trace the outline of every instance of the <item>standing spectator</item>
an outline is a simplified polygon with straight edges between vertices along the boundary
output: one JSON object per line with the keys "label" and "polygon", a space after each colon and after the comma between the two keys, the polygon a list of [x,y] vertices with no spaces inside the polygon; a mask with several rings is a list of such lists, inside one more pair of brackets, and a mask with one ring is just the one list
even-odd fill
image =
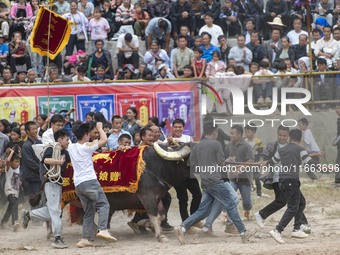
{"label": "standing spectator", "polygon": [[223,35],[223,31],[219,25],[213,24],[214,20],[212,13],[208,12],[204,15],[204,19],[205,25],[199,30],[199,34],[202,35],[203,32],[205,32],[209,33],[212,37],[211,42],[212,44],[217,46],[218,44],[218,37],[221,35]]}
{"label": "standing spectator", "polygon": [[139,41],[137,36],[136,35],[132,35],[128,33],[124,35],[120,35],[118,38],[117,45],[117,49],[118,53],[117,54],[118,64],[118,68],[122,68],[125,64],[132,64],[135,68],[139,68],[139,52],[138,54],[139,48]]}
{"label": "standing spectator", "polygon": [[246,47],[245,46],[245,39],[244,35],[238,35],[237,38],[237,46],[232,47],[229,54],[228,58],[232,58],[236,60],[237,64],[244,67],[245,71],[249,71],[249,64],[251,63],[253,56],[252,52]]}
{"label": "standing spectator", "polygon": [[251,33],[251,41],[245,46],[253,53],[253,57],[252,62],[255,62],[259,64],[265,56],[265,51],[263,46],[261,43],[259,32],[255,31],[254,31],[252,32]]}
{"label": "standing spectator", "polygon": [[92,77],[96,71],[96,68],[101,64],[104,68],[104,73],[108,75],[111,79],[114,77],[113,67],[112,64],[112,60],[110,52],[104,49],[103,50],[104,44],[103,40],[98,40],[95,42],[96,50],[90,57],[88,64],[88,68],[87,77]]}
{"label": "standing spectator", "polygon": [[116,115],[112,116],[112,132],[108,138],[108,141],[106,147],[110,149],[108,150],[116,150],[118,147],[119,146],[118,141],[120,136],[124,134],[127,134],[131,139],[129,145],[133,146],[133,143],[132,138],[129,132],[122,129],[122,119],[119,115]]}
{"label": "standing spectator", "polygon": [[94,7],[93,3],[88,1],[89,0],[81,0],[78,4],[78,10],[84,14],[86,18],[90,21],[93,17],[94,11]]}
{"label": "standing spectator", "polygon": [[66,14],[66,13],[70,12],[70,3],[68,1],[62,0],[59,0],[53,4],[57,7],[57,14],[62,15]]}
{"label": "standing spectator", "polygon": [[74,171],[74,183],[77,196],[79,197],[85,211],[83,223],[82,238],[76,245],[80,248],[92,246],[94,245],[88,240],[93,240],[95,235],[94,230],[94,216],[97,211],[99,215],[98,224],[98,232],[95,236],[110,241],[117,241],[107,230],[109,210],[109,203],[98,180],[93,167],[92,155],[97,149],[106,145],[108,139],[102,128],[102,123],[97,121],[97,128],[100,135],[100,139],[89,143],[90,125],[87,123],[80,125],[74,132],[78,142],[74,144],[69,144],[69,152]]}
{"label": "standing spectator", "polygon": [[174,37],[175,38],[176,38],[180,28],[183,24],[189,27],[192,27],[192,33],[195,29],[194,24],[195,18],[194,20],[193,12],[192,8],[190,4],[187,0],[176,0],[178,1],[172,3],[171,6],[171,20]]}
{"label": "standing spectator", "polygon": [[167,65],[170,66],[170,60],[168,56],[166,51],[162,49],[159,49],[159,46],[156,40],[151,43],[151,49],[146,52],[144,56],[144,61],[149,69],[153,70],[154,67],[157,61],[161,61]]}
{"label": "standing spectator", "polygon": [[77,50],[77,51],[81,50],[85,52],[85,44],[88,40],[87,35],[88,24],[88,20],[84,15],[83,13],[78,11],[77,8],[77,3],[76,1],[72,1],[70,5],[70,7],[71,11],[63,15],[63,16],[74,23],[71,26],[71,33],[70,38],[66,47],[66,52],[65,56],[71,56],[73,53],[75,45]]}
{"label": "standing spectator", "polygon": [[48,129],[43,133],[42,138],[42,143],[45,144],[52,144],[57,141],[55,141],[54,134],[59,130],[63,129],[65,123],[65,119],[59,114],[55,114],[50,118],[51,128]]}
{"label": "standing spectator", "polygon": [[227,43],[227,39],[225,35],[220,35],[218,38],[218,42],[220,46],[220,49],[219,47],[221,54],[221,60],[224,61],[227,65],[228,61],[228,56],[231,48]]}
{"label": "standing spectator", "polygon": [[29,2],[26,3],[25,0],[19,0],[18,2],[13,4],[11,8],[10,14],[10,18],[14,20],[13,23],[10,28],[10,38],[13,33],[14,32],[19,31],[22,35],[26,35],[24,25],[27,22],[33,17],[33,14],[31,6]]}
{"label": "standing spectator", "polygon": [[203,52],[202,58],[206,59],[206,61],[207,63],[211,61],[212,59],[212,53],[216,50],[220,51],[219,50],[219,48],[211,43],[212,37],[209,33],[205,32],[203,32],[202,34],[202,38],[203,46],[202,44],[200,48],[204,51]]}
{"label": "standing spectator", "polygon": [[104,2],[102,14],[101,14],[103,18],[104,18],[108,21],[110,28],[110,32],[108,33],[108,37],[109,39],[113,38],[114,34],[118,31],[116,28],[116,26],[115,17],[113,12],[111,8],[111,4],[109,0],[105,0]]}
{"label": "standing spectator", "polygon": [[32,145],[35,144],[41,144],[41,141],[37,139],[38,131],[36,123],[32,121],[28,121],[30,122],[25,123],[25,130],[28,136],[27,140],[23,144],[22,152],[21,167],[20,165],[23,187],[26,195],[33,195],[39,192],[41,186],[41,182],[39,174],[40,164],[39,160],[35,154]]}
{"label": "standing spectator", "polygon": [[10,141],[8,135],[7,137],[7,132],[11,129],[8,127],[6,127],[7,125],[3,119],[1,120],[0,121],[0,158],[3,159],[5,155],[6,157],[5,150],[7,148]]}
{"label": "standing spectator", "polygon": [[138,2],[135,6],[134,21],[135,19],[134,29],[137,36],[141,37],[142,40],[145,39],[145,30],[147,26],[150,19],[150,17],[147,11],[143,10],[140,4]]}
{"label": "standing spectator", "polygon": [[117,27],[118,31],[121,27],[121,26],[125,26],[129,25],[133,26],[134,22],[134,5],[132,5],[130,0],[123,0],[123,2],[117,9],[115,19],[117,23]]}
{"label": "standing spectator", "polygon": [[217,72],[224,73],[226,66],[224,62],[222,60],[221,62],[220,52],[218,51],[214,51],[213,53],[213,57],[212,61],[210,61],[207,65],[205,72],[206,77],[215,76]]}
{"label": "standing spectator", "polygon": [[255,27],[256,31],[262,31],[263,26],[262,25],[263,18],[264,2],[263,0],[249,0],[251,1],[246,1],[245,6],[246,13],[246,17],[255,20]]}
{"label": "standing spectator", "polygon": [[299,36],[303,34],[307,36],[308,36],[308,33],[306,31],[302,30],[302,23],[301,19],[297,18],[295,18],[293,22],[293,24],[294,30],[291,30],[287,35],[288,38],[290,39],[291,45],[295,45],[299,43]]}
{"label": "standing spectator", "polygon": [[141,125],[141,121],[139,120],[137,120],[137,109],[133,107],[129,107],[126,112],[127,118],[128,119],[124,121],[122,125],[122,129],[130,133],[131,136],[134,136],[134,132],[135,133],[140,129]]}
{"label": "standing spectator", "polygon": [[156,18],[158,17],[151,19],[146,29],[145,34],[147,38],[146,43],[146,48],[150,50],[152,40],[156,40],[157,42],[161,47],[161,48],[166,50],[166,52],[169,52],[170,37],[171,29],[171,25],[170,21],[164,18]]}
{"label": "standing spectator", "polygon": [[280,33],[281,33],[279,29],[273,29],[271,35],[271,39],[267,41],[263,44],[265,52],[265,57],[268,58],[271,64],[273,63],[276,57],[277,52],[281,49],[282,45],[281,44]]}
{"label": "standing spectator", "polygon": [[170,18],[170,12],[171,6],[169,2],[165,0],[156,0],[150,7],[151,11],[150,15],[152,19],[155,18],[159,18],[157,17],[168,19]]}
{"label": "standing spectator", "polygon": [[91,44],[93,51],[96,49],[95,44],[97,40],[101,40],[104,42],[104,46],[107,41],[108,37],[108,33],[110,32],[110,27],[108,22],[105,18],[101,17],[101,12],[100,10],[97,6],[94,11],[93,18],[90,20],[89,25],[89,29],[88,29],[91,34],[90,33]]}
{"label": "standing spectator", "polygon": [[187,38],[184,36],[180,36],[178,39],[178,48],[174,55],[172,60],[174,73],[177,78],[182,75],[183,75],[183,67],[191,64],[191,60],[194,58],[194,54],[192,50],[187,47]]}

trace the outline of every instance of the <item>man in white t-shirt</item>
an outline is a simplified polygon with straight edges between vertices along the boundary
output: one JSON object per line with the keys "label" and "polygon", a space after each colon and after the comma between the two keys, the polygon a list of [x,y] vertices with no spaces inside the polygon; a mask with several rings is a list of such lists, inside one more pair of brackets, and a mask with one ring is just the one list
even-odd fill
{"label": "man in white t-shirt", "polygon": [[55,132],[63,128],[65,123],[65,119],[59,114],[54,114],[51,118],[50,122],[51,124],[51,128],[48,129],[43,133],[42,138],[42,142],[44,145],[47,144],[51,144],[55,142],[54,135]]}
{"label": "man in white t-shirt", "polygon": [[293,24],[294,30],[290,30],[292,31],[288,32],[287,37],[290,39],[291,45],[295,45],[299,43],[299,37],[301,34],[305,34],[308,38],[308,33],[300,28],[302,28],[302,23],[301,19],[297,18],[295,18],[293,22]]}
{"label": "man in white t-shirt", "polygon": [[136,70],[139,68],[139,53],[138,55],[139,47],[139,41],[137,36],[129,33],[121,35],[118,37],[117,46],[117,51],[118,67],[121,68],[126,64],[132,64]]}
{"label": "man in white t-shirt", "polygon": [[199,31],[199,35],[200,35],[204,32],[205,32],[209,33],[212,37],[211,43],[216,46],[219,45],[218,42],[218,38],[220,35],[224,35],[222,28],[220,26],[213,24],[214,19],[211,14],[209,12],[205,14],[204,19],[206,25],[203,26]]}
{"label": "man in white t-shirt", "polygon": [[74,130],[74,133],[77,138],[78,142],[74,144],[69,144],[69,152],[74,172],[74,179],[75,191],[81,202],[85,211],[83,220],[82,239],[76,244],[80,248],[92,246],[94,245],[89,241],[93,239],[95,234],[94,231],[94,220],[95,212],[98,212],[99,217],[98,222],[98,228],[99,232],[95,236],[110,241],[116,241],[116,239],[109,233],[107,229],[110,206],[103,190],[98,180],[93,166],[92,155],[98,148],[105,146],[108,140],[106,135],[102,128],[103,124],[101,122],[97,122],[96,126],[99,132],[100,140],[96,140],[90,143],[90,123],[84,123]]}

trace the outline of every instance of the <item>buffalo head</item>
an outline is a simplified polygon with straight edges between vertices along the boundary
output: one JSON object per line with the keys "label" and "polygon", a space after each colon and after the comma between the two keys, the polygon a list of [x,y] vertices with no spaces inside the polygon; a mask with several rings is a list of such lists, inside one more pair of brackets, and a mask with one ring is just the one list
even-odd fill
{"label": "buffalo head", "polygon": [[165,159],[165,160],[176,161],[182,160],[182,161],[189,155],[191,150],[188,144],[186,144],[178,151],[167,151],[162,148],[158,143],[154,143],[153,146],[158,155]]}

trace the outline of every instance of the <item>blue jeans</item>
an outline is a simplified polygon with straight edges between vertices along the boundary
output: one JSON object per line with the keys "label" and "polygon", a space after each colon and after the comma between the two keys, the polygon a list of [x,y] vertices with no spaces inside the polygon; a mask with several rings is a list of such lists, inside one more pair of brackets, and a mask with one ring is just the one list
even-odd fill
{"label": "blue jeans", "polygon": [[245,227],[238,213],[237,207],[230,192],[224,183],[220,182],[209,187],[203,189],[203,198],[201,203],[199,207],[196,212],[187,218],[181,225],[186,229],[190,228],[193,225],[199,221],[205,218],[209,213],[212,209],[210,208],[217,205],[214,201],[218,201],[228,213],[229,216],[234,223],[240,234],[245,231],[246,231]]}

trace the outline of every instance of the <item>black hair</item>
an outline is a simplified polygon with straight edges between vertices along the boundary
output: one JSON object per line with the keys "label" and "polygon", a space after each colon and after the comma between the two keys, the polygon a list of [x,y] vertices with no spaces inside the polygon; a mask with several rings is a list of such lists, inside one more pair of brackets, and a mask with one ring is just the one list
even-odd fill
{"label": "black hair", "polygon": [[138,115],[137,109],[134,107],[130,107],[126,110],[131,110],[135,115],[135,119],[137,119]]}
{"label": "black hair", "polygon": [[77,72],[80,73],[86,73],[87,71],[87,69],[85,65],[79,65],[77,68]]}
{"label": "black hair", "polygon": [[160,20],[159,25],[158,23],[158,27],[164,30],[166,30],[168,27],[168,23],[164,20]]}
{"label": "black hair", "polygon": [[95,41],[95,46],[98,42],[102,42],[100,43],[104,44],[104,41],[101,39],[99,39]]}
{"label": "black hair", "polygon": [[320,29],[316,28],[315,27],[312,31],[312,34],[317,33],[319,33],[321,36],[322,33]]}
{"label": "black hair", "polygon": [[33,121],[29,121],[25,123],[25,130],[28,134],[28,130],[29,131],[31,126],[36,126],[37,124]]}
{"label": "black hair", "polygon": [[212,56],[216,55],[216,53],[219,59],[220,60],[221,60],[221,56],[220,51],[216,50],[214,52],[213,50]]}
{"label": "black hair", "polygon": [[152,133],[151,126],[153,125],[147,125],[143,127],[140,131],[140,136],[141,138],[145,136],[147,131],[151,131]]}
{"label": "black hair", "polygon": [[61,116],[63,115],[58,114],[54,114],[51,118],[50,122],[53,124],[56,124],[54,123],[60,122],[64,123],[65,121],[64,117]]}
{"label": "black hair", "polygon": [[177,40],[184,39],[186,40],[184,41],[187,41],[187,37],[183,35],[181,35],[177,37]]}
{"label": "black hair", "polygon": [[9,121],[5,119],[1,119],[0,122],[4,127],[4,132],[2,133],[6,134],[10,132],[10,125]]}
{"label": "black hair", "polygon": [[112,124],[113,123],[115,119],[121,119],[123,118],[119,115],[113,115],[111,119]]}
{"label": "black hair", "polygon": [[192,65],[186,65],[182,68],[185,69],[190,69],[193,73],[194,71]]}
{"label": "black hair", "polygon": [[18,134],[20,138],[21,136],[20,128],[16,127],[13,127],[11,130],[11,132],[14,132]]}
{"label": "black hair", "polygon": [[102,122],[103,124],[107,122],[106,118],[104,116],[101,112],[95,112],[93,118],[95,122]]}
{"label": "black hair", "polygon": [[208,35],[209,39],[211,40],[212,39],[212,35],[210,33],[206,32],[203,32],[201,33],[202,39],[204,35]]}
{"label": "black hair", "polygon": [[260,67],[267,68],[269,68],[270,64],[266,61],[263,61],[263,59],[260,63]]}
{"label": "black hair", "polygon": [[98,64],[96,68],[97,68],[97,70],[100,68],[104,70],[106,69],[104,65]]}
{"label": "black hair", "polygon": [[159,121],[158,117],[154,116],[153,116],[148,119],[148,120],[155,124],[157,126],[159,126]]}
{"label": "black hair", "polygon": [[214,18],[214,17],[210,11],[209,11],[205,13],[205,16],[208,16],[212,18],[213,20]]}
{"label": "black hair", "polygon": [[47,121],[45,120],[49,117],[45,114],[40,114],[36,117],[40,117],[43,121]]}
{"label": "black hair", "polygon": [[18,122],[12,122],[10,125],[10,129],[12,129],[18,127],[19,129],[20,125]]}
{"label": "black hair", "polygon": [[290,139],[296,142],[300,142],[302,138],[302,131],[298,129],[294,129],[290,131],[289,134]]}
{"label": "black hair", "polygon": [[279,71],[282,71],[287,69],[287,64],[282,61],[281,61],[276,65],[278,66],[276,66]]}
{"label": "black hair", "polygon": [[185,121],[182,119],[177,118],[177,119],[174,120],[172,124],[174,126],[176,124],[182,124],[184,128],[185,126]]}
{"label": "black hair", "polygon": [[226,38],[226,36],[224,35],[219,35],[218,37],[218,41],[219,41],[224,38],[225,40]]}
{"label": "black hair", "polygon": [[210,116],[206,116],[203,120],[203,135],[208,135],[212,134],[214,130],[218,128],[217,125],[214,125],[214,122],[212,117]]}
{"label": "black hair", "polygon": [[286,127],[282,125],[279,125],[278,130],[278,132],[281,131],[289,132],[289,127]]}
{"label": "black hair", "polygon": [[250,130],[255,133],[256,133],[257,129],[257,128],[254,123],[250,122],[251,123],[247,123],[249,124],[245,126],[245,130]]}
{"label": "black hair", "polygon": [[64,138],[65,136],[70,137],[70,135],[68,131],[64,129],[59,129],[61,130],[56,131],[53,135],[56,142],[58,142],[56,141],[60,138]]}
{"label": "black hair", "polygon": [[131,33],[126,33],[124,37],[125,41],[130,42],[131,42],[133,37]]}
{"label": "black hair", "polygon": [[89,116],[92,118],[94,117],[94,112],[89,112],[85,115],[85,119],[88,115]]}
{"label": "black hair", "polygon": [[234,129],[240,134],[241,134],[242,137],[243,133],[243,127],[239,125],[234,125],[230,128],[233,129]]}
{"label": "black hair", "polygon": [[72,130],[78,141],[82,140],[84,136],[90,132],[91,131],[91,127],[90,123],[85,123],[78,125],[74,125],[72,129]]}
{"label": "black hair", "polygon": [[333,31],[331,26],[330,25],[326,25],[321,29],[324,30],[325,28],[329,28],[331,31],[332,32]]}
{"label": "black hair", "polygon": [[300,122],[304,125],[308,126],[308,122],[309,123],[307,119],[306,118],[302,118],[297,121]]}
{"label": "black hair", "polygon": [[120,142],[125,138],[129,140],[131,140],[131,136],[128,134],[121,134],[118,139],[119,143]]}
{"label": "black hair", "polygon": [[103,124],[103,129],[106,128],[112,129],[110,128],[112,128],[112,124],[109,122],[107,122]]}
{"label": "black hair", "polygon": [[195,52],[196,51],[201,54],[203,54],[203,50],[199,47],[195,47],[193,51]]}

